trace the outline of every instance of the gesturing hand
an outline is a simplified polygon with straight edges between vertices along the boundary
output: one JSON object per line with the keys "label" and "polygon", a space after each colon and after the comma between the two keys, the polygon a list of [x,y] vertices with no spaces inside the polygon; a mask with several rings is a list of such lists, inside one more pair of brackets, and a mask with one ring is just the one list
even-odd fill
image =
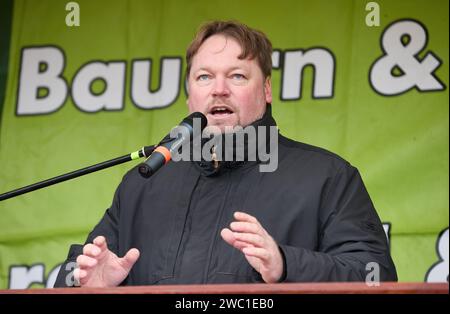
{"label": "gesturing hand", "polygon": [[222,229],[221,234],[222,238],[229,244],[243,252],[247,260],[252,267],[261,274],[264,281],[268,283],[278,282],[283,273],[283,258],[277,244],[261,225],[256,218],[248,214],[241,212],[235,212],[233,217],[237,220],[230,224],[230,229],[226,228]]}
{"label": "gesturing hand", "polygon": [[78,256],[77,261],[78,267],[74,271],[75,280],[79,281],[81,286],[92,287],[113,287],[119,285],[127,276],[132,267],[138,259],[140,254],[138,250],[134,248],[129,250],[123,258],[119,258],[118,256],[108,249],[105,237],[99,236],[94,239],[93,244],[86,244],[83,248],[83,254]]}

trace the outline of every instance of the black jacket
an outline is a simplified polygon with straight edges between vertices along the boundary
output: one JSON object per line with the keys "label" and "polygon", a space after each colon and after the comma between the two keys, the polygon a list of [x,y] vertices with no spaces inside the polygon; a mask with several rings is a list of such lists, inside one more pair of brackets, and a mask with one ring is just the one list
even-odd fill
{"label": "black jacket", "polygon": [[[141,255],[122,285],[182,284],[195,283],[233,283],[262,282],[261,276],[250,266],[241,252],[227,244],[220,236],[220,230],[230,224],[234,212],[239,210],[254,215],[280,246],[285,262],[285,272],[282,280],[287,282],[350,281],[364,281],[371,269],[365,270],[368,263],[375,262],[379,265],[381,281],[396,281],[397,277],[384,230],[357,170],[339,156],[322,149],[294,141],[280,135],[278,149],[278,169],[273,172],[259,172],[259,161],[234,162],[223,161],[216,170],[210,162],[170,162],[149,179],[142,178],[135,167],[125,175],[117,190],[112,204],[98,224],[88,236],[86,244],[99,235],[105,236],[110,250],[122,257],[132,247],[140,249]],[[82,245],[72,245],[68,258],[61,269],[54,287],[66,286],[65,279],[70,269],[66,270],[66,264],[82,253]],[[269,106],[265,116],[254,125],[275,125]]]}

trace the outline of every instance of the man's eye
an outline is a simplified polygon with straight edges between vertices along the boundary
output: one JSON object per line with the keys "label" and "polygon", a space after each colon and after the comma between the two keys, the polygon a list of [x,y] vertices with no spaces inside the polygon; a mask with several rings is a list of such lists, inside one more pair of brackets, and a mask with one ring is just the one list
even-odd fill
{"label": "man's eye", "polygon": [[209,79],[209,75],[205,74],[201,74],[203,75],[199,75],[197,78],[197,80],[201,81],[205,81]]}
{"label": "man's eye", "polygon": [[233,73],[232,78],[237,80],[241,80],[245,79],[245,76],[241,74],[240,74],[236,73],[238,74],[234,74]]}

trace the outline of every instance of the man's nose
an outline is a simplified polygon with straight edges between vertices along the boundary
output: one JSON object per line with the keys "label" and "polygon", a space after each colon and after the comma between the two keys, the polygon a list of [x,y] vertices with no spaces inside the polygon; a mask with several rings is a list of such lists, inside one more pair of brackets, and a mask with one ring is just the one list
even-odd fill
{"label": "man's nose", "polygon": [[215,78],[212,93],[212,95],[218,97],[228,96],[230,93],[228,86],[228,84],[225,78],[219,76]]}

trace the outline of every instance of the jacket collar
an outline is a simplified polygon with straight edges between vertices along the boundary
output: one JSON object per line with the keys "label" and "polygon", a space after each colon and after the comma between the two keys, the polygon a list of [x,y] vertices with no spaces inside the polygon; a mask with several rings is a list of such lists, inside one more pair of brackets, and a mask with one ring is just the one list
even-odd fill
{"label": "jacket collar", "polygon": [[[260,162],[256,155],[256,160],[248,160],[248,140],[246,136],[243,145],[244,156],[240,158],[236,158],[236,133],[233,133],[233,160],[224,160],[225,152],[227,148],[225,144],[225,137],[230,135],[221,134],[221,142],[223,149],[215,149],[215,150],[223,153],[215,156],[217,161],[207,161],[203,159],[200,161],[192,161],[197,169],[205,176],[212,176],[217,175],[224,171],[236,169],[248,165],[257,164]],[[258,139],[259,132],[266,132],[265,141],[264,143],[256,143],[257,147],[260,145],[265,145],[264,149],[268,150],[270,139],[270,127],[277,125],[272,115],[271,104],[267,104],[265,113],[264,113],[263,117],[253,122],[250,126],[254,126],[256,133]],[[210,139],[206,138],[202,139],[202,148]],[[265,128],[258,128],[262,126]]]}

